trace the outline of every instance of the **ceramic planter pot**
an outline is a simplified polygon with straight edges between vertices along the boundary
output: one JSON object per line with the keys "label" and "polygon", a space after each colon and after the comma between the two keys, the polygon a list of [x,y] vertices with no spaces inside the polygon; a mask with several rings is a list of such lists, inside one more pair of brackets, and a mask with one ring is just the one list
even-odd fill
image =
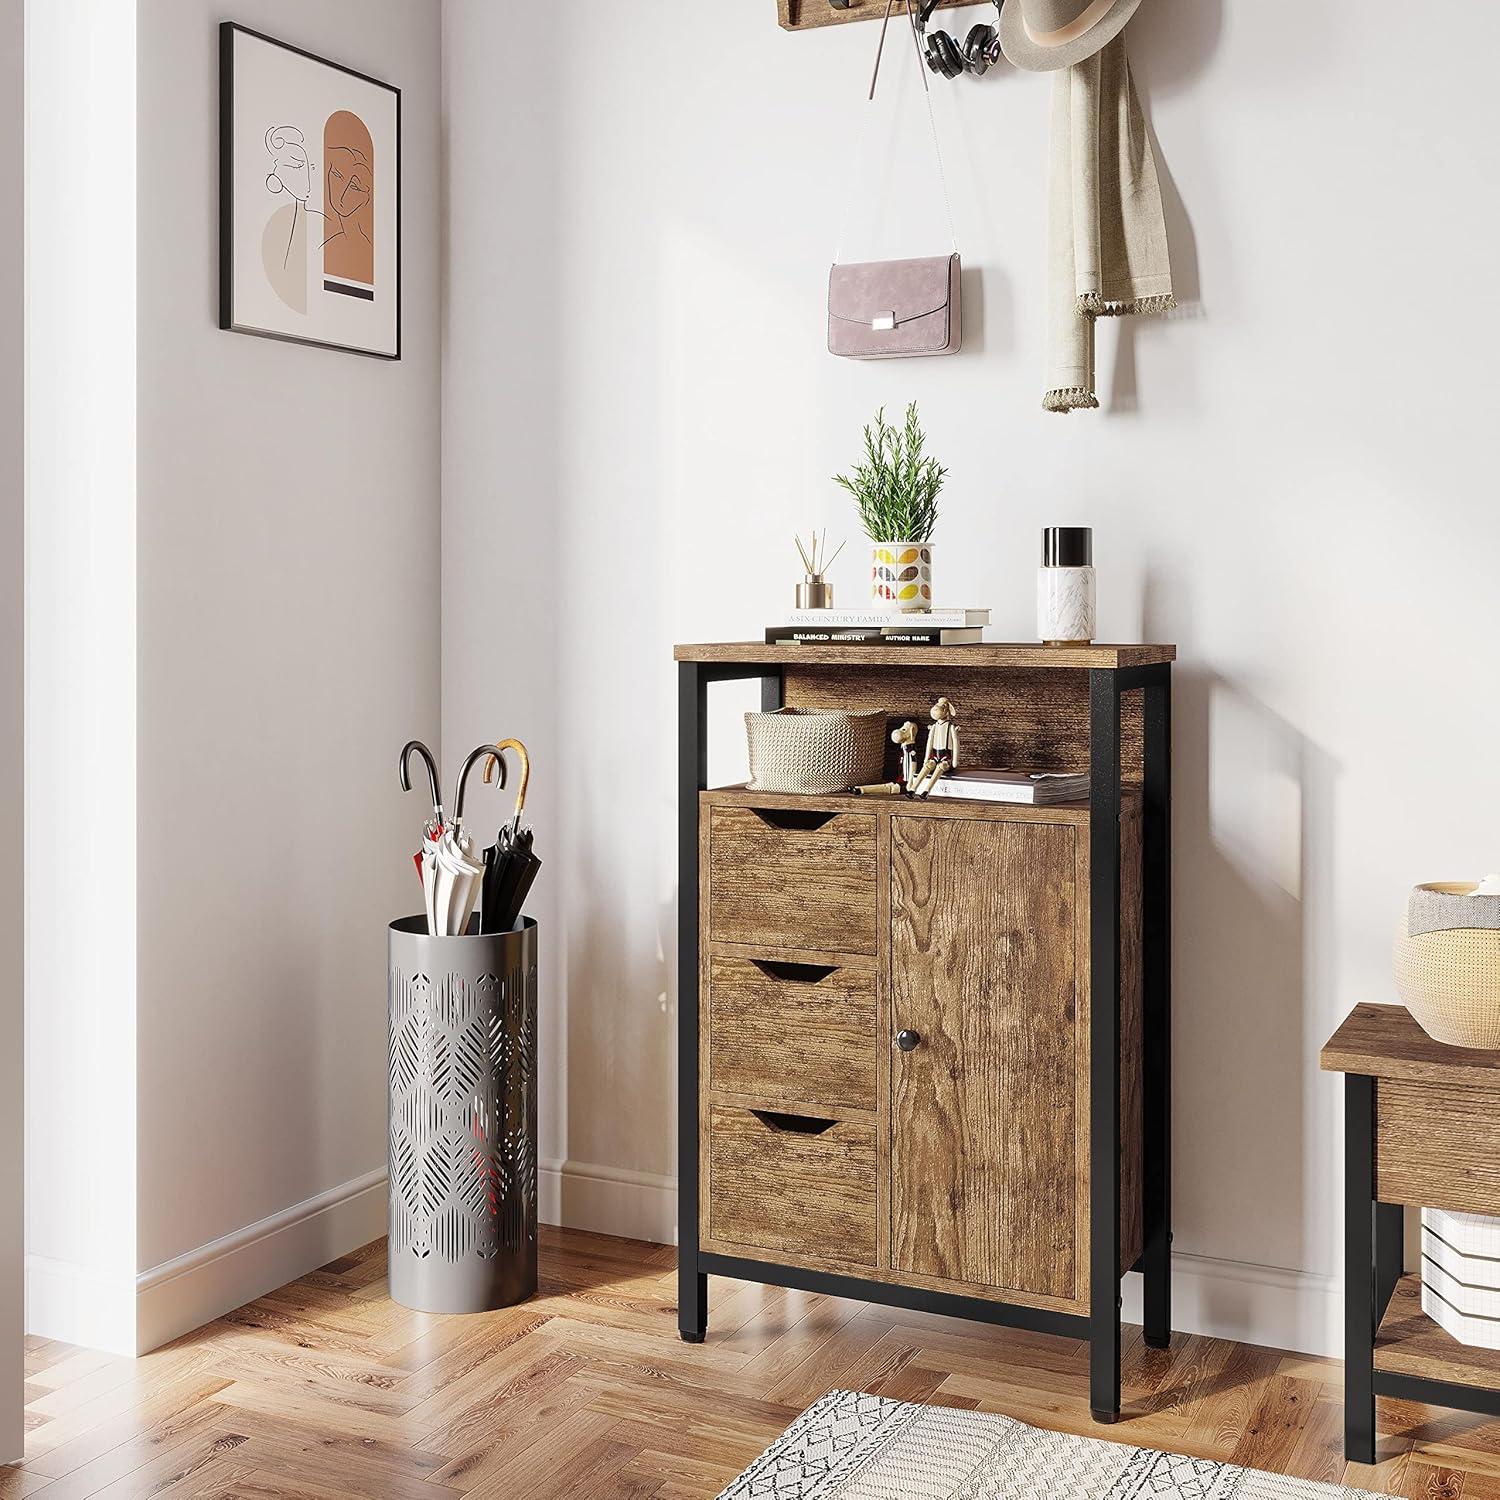
{"label": "ceramic planter pot", "polygon": [[932,606],[932,544],[928,542],[896,541],[871,542],[871,600],[874,607],[905,612],[930,610]]}

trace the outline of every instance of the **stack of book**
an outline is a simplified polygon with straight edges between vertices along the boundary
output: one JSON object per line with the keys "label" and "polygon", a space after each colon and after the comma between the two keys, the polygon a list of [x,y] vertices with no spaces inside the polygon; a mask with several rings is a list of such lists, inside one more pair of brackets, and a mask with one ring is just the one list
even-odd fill
{"label": "stack of book", "polygon": [[902,613],[884,610],[853,609],[792,610],[782,624],[770,626],[765,633],[765,643],[862,644],[881,646],[943,646],[979,644],[990,615],[989,609],[941,609]]}
{"label": "stack of book", "polygon": [[1088,797],[1090,787],[1089,774],[1035,772],[1005,769],[959,768],[931,786],[930,795],[934,797],[958,798],[1041,806],[1080,800]]}

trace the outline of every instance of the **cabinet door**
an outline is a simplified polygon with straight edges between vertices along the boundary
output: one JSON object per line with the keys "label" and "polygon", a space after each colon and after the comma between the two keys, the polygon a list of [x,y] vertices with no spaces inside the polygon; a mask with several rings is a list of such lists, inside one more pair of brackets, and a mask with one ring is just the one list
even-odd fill
{"label": "cabinet door", "polygon": [[[900,1271],[1061,1298],[1078,1294],[1076,1088],[1078,1035],[1075,979],[1076,829],[1067,825],[898,816],[891,821],[890,920],[891,1073],[890,1158],[891,1265]],[[900,1031],[918,1033],[910,1052],[895,1045]]]}

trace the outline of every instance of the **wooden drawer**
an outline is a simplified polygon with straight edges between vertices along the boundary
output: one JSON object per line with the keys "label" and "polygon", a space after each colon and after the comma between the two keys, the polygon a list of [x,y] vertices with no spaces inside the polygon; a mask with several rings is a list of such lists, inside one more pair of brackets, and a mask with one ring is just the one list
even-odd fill
{"label": "wooden drawer", "polygon": [[708,982],[708,1084],[711,1088],[771,1102],[809,1104],[831,1110],[876,1110],[877,993],[874,970],[831,965],[717,955],[710,959]]}
{"label": "wooden drawer", "polygon": [[869,1122],[816,1120],[712,1104],[707,1111],[707,1191],[704,1219],[707,1239],[750,1249],[873,1267],[876,1260],[876,1132]]}
{"label": "wooden drawer", "polygon": [[791,809],[709,808],[707,850],[709,933],[711,940],[762,947],[806,949],[873,955],[876,951],[876,819],[873,814]]}
{"label": "wooden drawer", "polygon": [[1380,1078],[1376,1083],[1376,1196],[1380,1201],[1500,1216],[1500,1092],[1441,1083],[1428,1084],[1404,1079]]}

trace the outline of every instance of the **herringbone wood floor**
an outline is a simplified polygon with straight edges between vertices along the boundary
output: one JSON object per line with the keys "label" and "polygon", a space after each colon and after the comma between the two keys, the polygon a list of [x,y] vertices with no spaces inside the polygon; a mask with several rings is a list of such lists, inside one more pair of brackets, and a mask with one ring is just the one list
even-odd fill
{"label": "herringbone wood floor", "polygon": [[135,1362],[33,1340],[28,1351],[28,1455],[22,1467],[0,1470],[0,1497],[181,1496],[436,1499],[442,1496],[711,1497],[815,1398],[840,1385],[902,1398],[1000,1411],[1036,1423],[1418,1498],[1500,1500],[1500,1424],[1395,1402],[1381,1402],[1382,1461],[1371,1470],[1340,1460],[1341,1384],[1338,1364],[1184,1335],[1164,1352],[1127,1340],[1124,1371],[1128,1420],[1109,1430],[1092,1427],[1087,1410],[1086,1348],[1078,1343],[799,1293],[716,1280],[708,1342],[693,1348],[676,1339],[673,1249],[544,1227],[541,1294],[530,1304],[471,1318],[425,1316],[398,1307],[385,1296],[383,1243],[374,1244]]}

